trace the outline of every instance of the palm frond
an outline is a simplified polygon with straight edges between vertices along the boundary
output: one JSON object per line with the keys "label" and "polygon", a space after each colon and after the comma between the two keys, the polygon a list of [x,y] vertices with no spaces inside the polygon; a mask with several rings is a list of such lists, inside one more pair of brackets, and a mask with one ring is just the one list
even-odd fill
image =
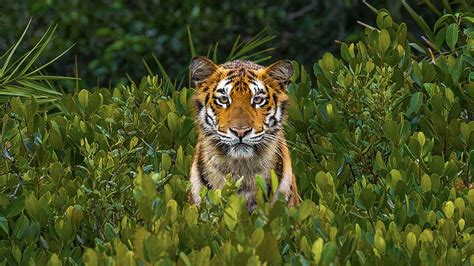
{"label": "palm frond", "polygon": [[266,29],[264,29],[258,33],[252,38],[248,41],[240,41],[240,36],[238,36],[226,60],[229,61],[239,59],[246,59],[251,60],[257,63],[264,61],[271,58],[271,56],[260,56],[266,53],[275,49],[274,47],[264,49],[256,52],[257,49],[260,49],[274,39],[277,36],[271,35],[265,36]]}
{"label": "palm frond", "polygon": [[196,51],[193,41],[191,31],[189,26],[188,25],[187,29],[189,44],[190,51],[191,53],[191,57],[197,56],[196,55]]}
{"label": "palm frond", "polygon": [[71,79],[77,79],[79,78],[52,75],[48,75],[44,73],[45,68],[60,58],[72,48],[71,46],[52,59],[40,65],[39,60],[52,41],[57,25],[50,25],[45,32],[32,48],[22,54],[18,51],[21,44],[24,41],[32,20],[30,19],[18,41],[2,55],[0,57],[0,103],[4,103],[10,100],[11,97],[22,97],[27,98],[34,97],[38,99],[38,103],[51,103],[60,99],[64,96],[64,92],[59,88],[54,85],[52,81]]}
{"label": "palm frond", "polygon": [[[270,35],[266,35],[266,28],[258,33],[248,41],[242,41],[240,35],[238,35],[226,59],[228,61],[239,59],[251,60],[256,63],[262,62],[271,58],[269,53],[276,48],[272,47],[266,48],[264,47],[277,36]],[[156,55],[152,54],[153,59],[164,82],[164,89],[166,93],[174,91],[178,89],[177,86],[183,82],[184,77],[178,77],[172,80]],[[218,61],[218,55],[219,41],[214,44],[210,45],[207,51],[207,57],[214,61],[217,65]],[[188,25],[187,30],[188,40],[191,58],[197,55],[197,48],[193,40],[190,27]],[[145,60],[141,59],[148,74],[152,76],[156,74]]]}

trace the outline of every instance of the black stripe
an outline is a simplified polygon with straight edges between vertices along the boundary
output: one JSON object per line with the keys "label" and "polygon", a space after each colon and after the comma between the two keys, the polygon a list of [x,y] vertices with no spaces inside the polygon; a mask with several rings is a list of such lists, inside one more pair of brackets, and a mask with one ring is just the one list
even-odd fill
{"label": "black stripe", "polygon": [[275,104],[276,107],[277,103],[278,98],[276,94],[277,93],[273,93],[272,98]]}
{"label": "black stripe", "polygon": [[212,187],[209,182],[205,175],[207,175],[204,166],[204,160],[202,152],[200,152],[198,156],[198,164],[197,164],[199,175],[200,180],[208,189],[212,189]]}
{"label": "black stripe", "polygon": [[215,145],[217,149],[221,154],[222,155],[227,155],[229,151],[230,147],[226,144],[219,142]]}
{"label": "black stripe", "polygon": [[278,104],[278,98],[275,92],[272,96],[272,98],[274,102],[275,107],[274,112],[269,118],[269,122],[270,126],[268,127],[273,127],[277,125],[279,121],[277,120],[276,115],[279,107]]}
{"label": "black stripe", "polygon": [[273,127],[276,126],[278,121],[277,120],[275,116],[276,112],[277,112],[277,108],[275,108],[275,110],[274,114],[272,114],[269,118],[269,122],[267,126],[269,127]]}
{"label": "black stripe", "polygon": [[250,78],[255,79],[256,78],[256,74],[250,71],[247,71],[248,76],[250,76]]}
{"label": "black stripe", "polygon": [[208,114],[206,112],[206,118],[205,120],[208,125],[212,127],[213,126],[213,122],[212,117]]}
{"label": "black stripe", "polygon": [[238,74],[236,70],[231,70],[228,74],[227,78],[230,80],[232,80],[238,76]]}
{"label": "black stripe", "polygon": [[199,99],[195,98],[193,102],[195,107],[198,111],[202,111],[201,110],[204,106]]}
{"label": "black stripe", "polygon": [[283,164],[282,149],[281,144],[279,144],[277,149],[276,158],[274,168],[275,172],[277,175],[279,182],[281,181],[283,173]]}
{"label": "black stripe", "polygon": [[266,130],[266,134],[270,135],[277,136],[277,133],[281,131],[281,128],[277,127],[271,127]]}
{"label": "black stripe", "polygon": [[286,114],[288,106],[288,100],[285,100],[281,102],[281,110],[282,116],[283,118]]}
{"label": "black stripe", "polygon": [[260,156],[263,155],[264,151],[268,149],[268,145],[265,139],[265,136],[264,136],[258,145],[253,146],[253,150],[254,150],[256,156]]}
{"label": "black stripe", "polygon": [[208,106],[210,107],[210,108],[214,114],[215,118],[211,119],[213,120],[214,124],[218,125],[219,124],[219,120],[217,115],[215,114],[217,114],[216,110],[213,106],[212,104]]}

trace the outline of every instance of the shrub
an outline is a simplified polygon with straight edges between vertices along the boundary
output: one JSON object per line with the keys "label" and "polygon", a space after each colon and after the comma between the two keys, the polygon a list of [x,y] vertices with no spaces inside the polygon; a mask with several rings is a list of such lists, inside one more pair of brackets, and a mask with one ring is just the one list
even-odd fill
{"label": "shrub", "polygon": [[139,83],[113,89],[83,90],[58,100],[61,112],[38,112],[38,100],[14,98],[2,109],[2,153],[0,179],[0,256],[5,264],[107,264],[197,264],[311,264],[385,264],[399,262],[405,264],[474,264],[474,191],[471,178],[474,172],[474,123],[472,119],[472,14],[462,13],[440,17],[425,47],[409,44],[406,24],[395,24],[387,11],[380,10],[377,17],[377,28],[367,28],[363,41],[341,45],[340,55],[326,54],[314,65],[313,71],[317,81],[313,83],[305,68],[294,63],[298,70],[289,89],[291,104],[287,132],[303,202],[298,208],[287,208],[279,201],[272,209],[264,199],[266,190],[274,191],[275,185],[259,182],[258,208],[248,215],[243,199],[235,194],[237,184],[231,181],[223,190],[204,191],[208,200],[198,207],[187,203],[188,182],[186,177],[190,167],[195,139],[190,99],[193,89],[175,87],[155,76],[144,77]]}

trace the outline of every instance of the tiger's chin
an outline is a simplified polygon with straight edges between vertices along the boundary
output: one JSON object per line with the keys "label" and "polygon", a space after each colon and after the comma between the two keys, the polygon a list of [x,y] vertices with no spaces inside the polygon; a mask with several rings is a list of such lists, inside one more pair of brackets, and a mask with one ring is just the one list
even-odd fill
{"label": "tiger's chin", "polygon": [[255,148],[254,146],[242,143],[241,143],[230,146],[227,155],[233,158],[238,159],[247,159],[255,156]]}

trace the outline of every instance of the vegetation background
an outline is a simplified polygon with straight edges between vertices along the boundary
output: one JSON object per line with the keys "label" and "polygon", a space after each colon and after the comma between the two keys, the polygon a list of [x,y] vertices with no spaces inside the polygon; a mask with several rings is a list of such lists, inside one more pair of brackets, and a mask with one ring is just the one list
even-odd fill
{"label": "vegetation background", "polygon": [[[377,1],[283,1],[279,3],[243,1],[148,1],[19,1],[3,0],[0,9],[0,264],[13,265],[301,265],[384,265],[398,263],[402,265],[474,265],[474,192],[472,181],[474,173],[474,2],[465,0]],[[189,187],[188,175],[196,141],[191,99],[194,89],[187,86],[186,72],[188,61],[196,54],[206,54],[217,63],[240,57],[265,63],[282,58],[293,59],[295,71],[288,89],[289,100],[288,124],[285,128],[302,202],[298,208],[288,208],[282,199],[271,208],[268,199],[278,189],[278,179],[255,177],[258,188],[256,211],[248,214],[243,198],[237,196],[238,182],[229,179],[223,190],[201,191],[206,200],[198,207],[187,202]]]}
{"label": "vegetation background", "polygon": [[[223,62],[230,51],[236,38],[240,35],[243,40],[249,40],[263,30],[269,36],[275,36],[275,40],[265,45],[276,48],[269,53],[275,58],[296,60],[310,68],[315,58],[319,58],[326,52],[333,52],[339,50],[339,44],[335,41],[356,41],[362,37],[362,27],[357,21],[373,24],[375,20],[374,13],[359,0],[310,1],[257,1],[247,0],[209,1],[196,0],[168,1],[157,0],[147,1],[95,1],[27,0],[23,1],[3,0],[0,10],[0,51],[5,50],[18,39],[28,21],[33,17],[31,31],[28,35],[28,40],[22,44],[23,49],[30,47],[52,23],[58,23],[58,28],[48,50],[42,59],[52,58],[72,45],[72,49],[55,64],[48,68],[48,74],[75,76],[74,68],[77,61],[78,75],[86,87],[114,85],[119,82],[127,81],[126,74],[136,81],[147,73],[141,59],[152,62],[154,53],[173,78],[180,78],[186,73],[190,55],[187,28],[189,26],[198,54],[207,54],[209,47],[218,43],[220,52],[218,61]],[[412,26],[414,22],[399,1],[375,0],[370,2],[375,8],[388,8],[395,20],[406,21]],[[414,4],[413,8],[420,12],[430,23],[437,17]],[[413,26],[413,33],[420,33],[420,29]]]}

